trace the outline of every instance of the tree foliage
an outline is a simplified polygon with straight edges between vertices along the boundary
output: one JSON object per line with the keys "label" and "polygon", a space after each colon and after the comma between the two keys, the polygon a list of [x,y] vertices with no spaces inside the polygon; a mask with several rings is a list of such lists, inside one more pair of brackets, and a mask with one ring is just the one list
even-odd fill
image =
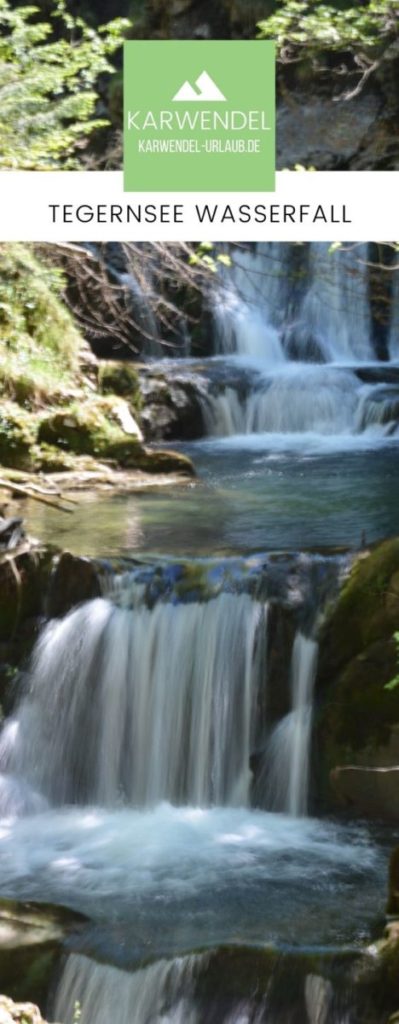
{"label": "tree foliage", "polygon": [[81,17],[74,17],[68,11],[63,0],[57,0],[49,22],[37,20],[39,9],[33,6],[13,7],[8,0],[0,0],[0,169],[44,169],[73,168],[77,166],[77,154],[84,146],[94,129],[108,122],[94,116],[98,97],[96,87],[100,75],[115,71],[108,59],[121,44],[123,30],[130,24],[126,19],[118,18],[96,30],[89,27]]}
{"label": "tree foliage", "polygon": [[[360,90],[372,71],[378,67],[381,58],[399,56],[399,10],[397,0],[366,0],[362,3],[357,2],[349,6],[340,0],[327,4],[314,0],[282,0],[276,12],[258,24],[259,38],[275,38],[278,56],[281,61],[286,63],[300,60],[306,56],[316,59],[322,52],[352,54],[360,79],[354,91],[343,98],[349,98]],[[341,72],[349,70],[343,66]]]}
{"label": "tree foliage", "polygon": [[395,0],[369,0],[363,5],[358,4],[345,9],[334,4],[326,4],[313,0],[286,0],[281,5],[281,9],[258,25],[261,37],[275,38],[279,52],[288,44],[297,47],[317,48],[324,47],[334,50],[356,49],[376,46],[383,38],[399,32],[399,13]]}

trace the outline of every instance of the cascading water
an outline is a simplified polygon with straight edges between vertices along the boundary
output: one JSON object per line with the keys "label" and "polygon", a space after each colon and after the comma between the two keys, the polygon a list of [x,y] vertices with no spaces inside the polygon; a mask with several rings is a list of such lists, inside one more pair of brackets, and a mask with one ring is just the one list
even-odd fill
{"label": "cascading water", "polygon": [[264,781],[268,793],[269,805],[274,809],[284,809],[295,816],[306,815],[308,810],[309,766],[309,751],[311,736],[313,689],[317,666],[317,642],[298,633],[295,640],[292,654],[291,675],[292,709],[276,726],[270,738],[266,755]]}
{"label": "cascading water", "polygon": [[68,959],[58,989],[54,1008],[55,1020],[68,1021],[72,1019],[73,1009],[76,1002],[81,1008],[79,1019],[82,1024],[108,1024],[114,1019],[117,1006],[119,1024],[188,1024],[198,1024],[198,1015],[192,1001],[193,984],[200,957],[190,957],[169,961],[160,961],[150,967],[128,974],[112,967],[105,967],[81,956],[73,955]]}
{"label": "cascading water", "polygon": [[[368,361],[375,358],[371,338],[371,320],[368,291],[367,245],[363,245],[331,254],[327,243],[310,243],[300,246],[266,243],[249,250],[239,250],[233,253],[233,272],[227,276],[227,294],[224,302],[219,299],[215,310],[216,328],[216,351],[222,353],[235,352],[275,362],[283,360],[286,345],[289,358],[326,362],[347,362]],[[258,326],[253,331],[252,322]]]}
{"label": "cascading water", "polygon": [[[204,394],[203,363],[198,400],[202,408],[205,435],[216,438],[270,433],[271,437],[306,434],[322,437],[391,437],[398,427],[398,377],[384,395],[376,367],[378,341],[373,339],[372,303],[370,293],[367,245],[358,245],[332,253],[326,243],[313,243],[300,246],[267,244],[232,250],[232,267],[225,273],[222,288],[216,293],[213,310],[214,331],[213,344],[214,359],[208,360],[209,389]],[[394,282],[388,346],[392,361],[397,358],[398,306],[399,292]],[[368,363],[374,367],[367,381],[362,370]],[[221,363],[225,369],[225,384],[221,378]],[[245,374],[250,386],[242,387]],[[233,364],[236,378],[230,381]]]}
{"label": "cascading water", "polygon": [[[398,377],[394,363],[377,365],[373,345],[365,250],[329,254],[325,245],[263,245],[233,252],[235,263],[215,301],[212,357],[179,361],[179,384],[183,390],[185,371],[202,407],[205,441],[199,437],[189,450],[206,481],[156,500],[144,495],[129,508],[125,549],[130,569],[118,576],[109,571],[104,595],[45,625],[24,680],[24,696],[0,737],[0,877],[8,897],[64,904],[87,915],[90,922],[69,945],[48,1018],[72,1024],[75,1002],[85,1024],[202,1024],[360,1024],[351,1011],[351,983],[341,1001],[334,977],[319,959],[320,948],[363,942],[371,916],[381,908],[385,858],[362,824],[349,825],[309,818],[312,703],[317,664],[318,617],[330,595],[329,572],[334,565],[334,593],[344,570],[336,555],[315,554],[331,544],[360,547],[372,488],[362,462],[353,486],[353,461],[343,472],[343,453],[364,441],[394,446],[398,420]],[[133,522],[147,558],[140,571],[132,570]],[[371,513],[372,538],[388,532],[377,487],[377,511]],[[142,526],[143,507],[151,521],[161,514],[161,526],[155,537]],[[293,983],[292,949],[306,949]],[[384,470],[383,485],[395,504],[394,477]],[[389,345],[392,360],[399,352],[392,325]],[[163,373],[173,375],[177,366],[166,360]],[[167,555],[162,565],[148,551]],[[341,455],[328,461],[328,445]],[[354,527],[347,527],[353,506]]]}
{"label": "cascading water", "polygon": [[[259,633],[266,628],[266,610],[249,596],[225,593],[213,600],[183,604],[158,602],[152,610],[143,605],[133,608],[118,607],[101,598],[46,626],[35,653],[28,694],[21,707],[17,721],[10,723],[3,734],[0,759],[14,776],[21,777],[55,804],[94,802],[114,806],[122,799],[135,806],[149,806],[163,800],[196,805],[247,805],[251,780],[249,765],[254,714],[264,668],[256,650]],[[136,603],[129,590],[124,595]],[[38,751],[45,751],[45,757],[38,757]]]}

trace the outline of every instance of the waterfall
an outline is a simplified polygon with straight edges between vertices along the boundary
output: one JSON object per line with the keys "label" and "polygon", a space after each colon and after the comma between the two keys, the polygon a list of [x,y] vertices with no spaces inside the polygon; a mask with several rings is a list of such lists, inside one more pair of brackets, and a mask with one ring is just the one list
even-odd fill
{"label": "waterfall", "polygon": [[236,354],[262,360],[273,365],[285,362],[285,358],[278,332],[267,320],[267,315],[239,296],[236,292],[230,290],[219,298],[214,308],[216,353],[225,354]]}
{"label": "waterfall", "polygon": [[350,371],[321,366],[305,366],[293,363],[271,376],[263,373],[257,386],[241,403],[235,389],[227,388],[219,395],[208,394],[203,403],[204,420],[208,434],[212,436],[227,436],[237,434],[266,433],[302,433],[311,432],[323,435],[355,433],[362,416],[361,409],[363,385]]}
{"label": "waterfall", "polygon": [[[206,954],[183,957],[170,961],[161,960],[131,973],[90,960],[84,956],[74,954],[69,956],[62,973],[51,1014],[52,1018],[70,1024],[78,1016],[80,1024],[109,1024],[117,1019],[117,1024],[203,1024],[204,1020],[212,1024],[293,1024],[299,1020],[306,1024],[351,1024],[353,1018],[346,1008],[347,992],[338,999],[330,979],[314,974],[306,974],[304,968],[295,963],[281,967],[281,976],[268,972],[248,998],[240,997],[238,980],[236,995],[231,992],[219,1001],[217,981],[201,1000],[197,994],[210,959]],[[289,989],[296,991],[298,1006],[294,1009],[289,1006]]]}
{"label": "waterfall", "polygon": [[287,751],[288,757],[288,791],[287,808],[290,813],[297,816],[306,814],[308,801],[309,751],[310,746],[313,690],[316,673],[318,646],[316,642],[303,636],[300,632],[295,638],[292,659],[292,711],[290,717],[290,743]]}
{"label": "waterfall", "polygon": [[318,644],[298,631],[294,642],[291,660],[291,710],[275,727],[270,738],[266,754],[264,769],[264,783],[269,805],[274,809],[283,810],[294,816],[307,815],[308,807],[309,775],[313,690],[317,666]]}
{"label": "waterfall", "polygon": [[368,290],[367,243],[330,253],[328,243],[313,243],[310,247],[310,264],[309,285],[305,292],[300,314],[300,318],[311,335],[320,341],[321,347],[328,361],[365,361],[375,358],[371,337],[371,320]]}
{"label": "waterfall", "polygon": [[[129,580],[114,591],[122,606],[100,597],[46,626],[38,643],[31,668],[28,691],[15,718],[6,723],[0,742],[0,764],[4,773],[1,792],[6,808],[17,812],[43,810],[46,799],[58,806],[75,803],[115,807],[122,802],[137,807],[154,807],[161,801],[198,806],[249,806],[253,780],[249,762],[265,723],[260,725],[267,692],[267,606],[248,595],[223,592],[211,600],[180,603],[158,600],[152,609],[145,606],[142,586],[129,584]],[[291,655],[291,710],[276,726],[269,741],[260,790],[257,783],[257,797],[272,808],[303,816],[307,810],[312,694],[317,658],[317,644],[297,631]],[[134,607],[123,607],[128,600]]]}
{"label": "waterfall", "polygon": [[244,354],[261,358],[273,363],[281,362],[286,358],[285,347],[290,358],[323,362],[362,362],[375,358],[371,337],[371,318],[368,286],[367,245],[363,244],[330,253],[329,243],[310,243],[300,246],[290,244],[261,243],[254,248],[233,250],[233,270],[224,274],[224,290],[215,303],[215,344],[217,352]]}
{"label": "waterfall", "polygon": [[115,968],[98,964],[80,955],[71,955],[68,959],[58,986],[53,1013],[54,1019],[70,1024],[74,1018],[74,1008],[78,1007],[80,1024],[108,1024],[115,1019],[116,1007],[118,1024],[197,1024],[200,1019],[195,1009],[192,999],[195,975],[203,958],[197,955],[168,961],[163,960],[130,974]]}
{"label": "waterfall", "polygon": [[246,805],[249,800],[251,777],[249,764],[255,705],[262,680],[262,660],[256,656],[258,639],[267,626],[264,606],[246,594],[222,593],[213,600],[183,604],[160,601],[151,609],[142,604],[132,608],[117,607],[110,601],[99,598],[70,613],[64,620],[51,622],[43,632],[33,660],[28,691],[17,718],[5,728],[0,749],[0,762],[56,804],[93,802],[114,806],[120,799],[136,806],[149,806],[163,800],[198,805]]}

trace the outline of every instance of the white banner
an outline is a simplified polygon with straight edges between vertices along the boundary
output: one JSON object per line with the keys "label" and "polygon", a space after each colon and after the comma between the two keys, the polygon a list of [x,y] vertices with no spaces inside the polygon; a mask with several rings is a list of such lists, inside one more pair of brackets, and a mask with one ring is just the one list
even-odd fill
{"label": "white banner", "polygon": [[290,241],[393,241],[399,239],[399,172],[277,172],[276,191],[272,193],[124,193],[122,172],[0,172],[0,241],[82,241],[129,240]]}

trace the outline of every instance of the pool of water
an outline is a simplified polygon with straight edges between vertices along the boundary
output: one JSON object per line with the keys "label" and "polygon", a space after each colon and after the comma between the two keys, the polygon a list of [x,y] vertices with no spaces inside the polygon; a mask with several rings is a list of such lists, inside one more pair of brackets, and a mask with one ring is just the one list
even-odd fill
{"label": "pool of water", "polygon": [[82,555],[114,555],[147,552],[185,556],[248,553],[261,550],[294,550],[341,546],[355,549],[397,533],[397,510],[399,502],[399,439],[349,438],[323,438],[313,435],[248,435],[176,446],[192,457],[199,477],[192,483],[120,496],[78,495],[78,507],[70,516],[34,502],[26,502],[25,512],[28,531],[42,541],[54,543]]}
{"label": "pool of water", "polygon": [[249,809],[177,807],[165,803],[146,811],[79,808],[49,811],[31,818],[1,821],[0,880],[3,895],[13,898],[64,904],[89,916],[91,923],[81,936],[80,947],[126,969],[143,959],[180,955],[193,950],[230,944],[324,949],[358,945],[368,941],[376,918],[380,919],[385,900],[387,857],[395,838],[394,831],[360,823],[344,824],[325,820],[301,819]]}

